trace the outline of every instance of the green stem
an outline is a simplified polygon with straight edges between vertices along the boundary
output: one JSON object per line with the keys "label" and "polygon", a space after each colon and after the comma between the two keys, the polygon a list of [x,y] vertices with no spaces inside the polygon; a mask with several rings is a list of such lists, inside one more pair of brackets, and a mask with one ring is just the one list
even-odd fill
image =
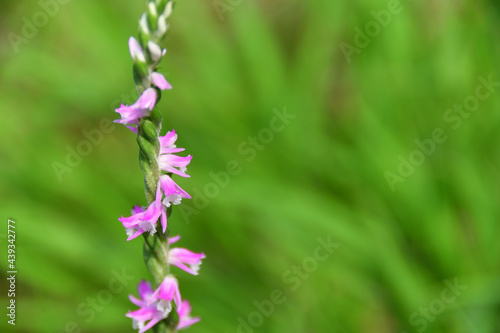
{"label": "green stem", "polygon": [[155,200],[157,188],[160,176],[160,172],[157,160],[160,149],[159,134],[161,127],[161,114],[156,110],[154,110],[150,117],[142,119],[138,127],[137,141],[139,146],[139,163],[144,176],[145,184],[145,194],[149,205]]}

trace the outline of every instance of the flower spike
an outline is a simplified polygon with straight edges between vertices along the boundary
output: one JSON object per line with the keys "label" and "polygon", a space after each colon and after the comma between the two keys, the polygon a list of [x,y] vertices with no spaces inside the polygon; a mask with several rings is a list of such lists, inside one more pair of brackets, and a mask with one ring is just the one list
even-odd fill
{"label": "flower spike", "polygon": [[118,219],[125,229],[128,241],[143,235],[145,240],[143,248],[146,265],[156,284],[154,289],[149,282],[141,281],[138,285],[138,297],[130,295],[129,299],[138,309],[129,312],[125,315],[132,319],[132,326],[141,333],[153,329],[159,333],[170,333],[187,328],[201,319],[190,316],[191,306],[187,301],[182,300],[177,278],[170,273],[170,264],[196,276],[202,261],[205,257],[204,253],[195,253],[183,248],[170,248],[181,236],[169,237],[167,221],[175,206],[181,204],[182,199],[191,199],[191,196],[176,183],[175,176],[190,177],[186,172],[193,156],[182,156],[176,155],[186,149],[175,146],[178,136],[174,129],[161,136],[162,116],[155,108],[162,94],[171,89],[171,85],[157,67],[167,52],[160,45],[169,28],[168,20],[173,11],[173,0],[148,0],[146,10],[140,17],[138,30],[139,38],[129,37],[128,46],[133,63],[134,81],[140,96],[131,106],[122,104],[115,110],[121,117],[113,122],[125,125],[135,134],[139,148],[139,162],[144,178],[147,203],[144,207],[137,205],[133,207],[130,216],[122,216]]}

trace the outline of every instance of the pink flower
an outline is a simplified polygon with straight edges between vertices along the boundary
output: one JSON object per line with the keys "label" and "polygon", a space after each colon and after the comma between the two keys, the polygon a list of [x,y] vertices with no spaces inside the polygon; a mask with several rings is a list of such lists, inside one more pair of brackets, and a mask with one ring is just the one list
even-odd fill
{"label": "pink flower", "polygon": [[[205,258],[204,253],[198,254],[192,252],[186,249],[182,248],[173,248],[168,251],[167,260],[169,264],[176,266],[184,270],[189,273],[194,275],[198,275],[199,267],[201,264],[201,260]],[[179,241],[181,237],[179,235],[168,238],[168,244],[171,245]],[[185,265],[185,264],[191,265],[189,267]]]}
{"label": "pink flower", "polygon": [[159,88],[161,90],[163,90],[172,89],[172,86],[168,82],[163,75],[157,72],[153,72],[150,76],[152,84]]}
{"label": "pink flower", "polygon": [[202,319],[199,317],[193,317],[195,318],[190,317],[191,310],[191,306],[187,300],[183,300],[181,304],[177,309],[177,312],[179,316],[179,322],[177,328],[179,330],[186,328],[200,321]]}
{"label": "pink flower", "polygon": [[177,267],[193,275],[197,275],[201,264],[201,260],[205,258],[204,253],[198,254],[184,248],[173,248],[168,251],[167,260],[169,264]]}
{"label": "pink flower", "polygon": [[151,296],[151,300],[158,301],[157,307],[165,310],[169,309],[170,311],[172,308],[171,303],[173,300],[178,308],[181,304],[181,296],[178,285],[177,279],[171,275],[167,275],[164,279],[160,285]]}
{"label": "pink flower", "polygon": [[159,138],[160,142],[160,155],[158,159],[158,162],[160,170],[170,173],[176,174],[183,177],[190,177],[186,172],[187,168],[192,158],[192,156],[182,157],[173,154],[185,150],[182,148],[176,148],[175,142],[177,139],[177,135],[173,129],[164,136]]}
{"label": "pink flower", "polygon": [[160,186],[158,187],[155,201],[151,203],[149,207],[145,210],[138,206],[135,206],[130,217],[122,217],[118,219],[122,223],[126,230],[128,236],[127,241],[129,241],[148,231],[153,235],[156,231],[156,225],[159,218],[161,217],[161,224],[164,233],[167,227],[167,215],[165,206],[161,203],[162,193]]}
{"label": "pink flower", "polygon": [[136,102],[132,105],[128,106],[121,104],[120,108],[114,110],[121,115],[121,119],[114,120],[115,123],[120,123],[126,125],[138,125],[140,118],[147,117],[149,116],[151,111],[155,107],[158,95],[158,94],[155,88],[147,88],[142,94]]}
{"label": "pink flower", "polygon": [[132,295],[128,295],[131,302],[140,307],[140,309],[126,314],[126,316],[133,319],[133,326],[135,329],[139,329],[139,333],[143,333],[168,316],[171,310],[167,308],[163,308],[156,303],[153,295],[153,291],[149,283],[141,281],[138,286],[138,292],[140,299],[137,298]]}
{"label": "pink flower", "polygon": [[178,137],[174,129],[171,131],[167,132],[165,136],[163,136],[159,137],[160,144],[161,148],[160,150],[160,154],[169,154],[174,153],[181,152],[185,150],[184,148],[177,148],[175,144],[176,141]]}
{"label": "pink flower", "polygon": [[183,197],[184,198],[191,199],[191,196],[176,184],[169,175],[162,175],[160,178],[160,185],[164,193],[165,197],[163,200],[163,204],[167,207],[170,207],[172,202],[175,206],[176,205],[180,204]]}

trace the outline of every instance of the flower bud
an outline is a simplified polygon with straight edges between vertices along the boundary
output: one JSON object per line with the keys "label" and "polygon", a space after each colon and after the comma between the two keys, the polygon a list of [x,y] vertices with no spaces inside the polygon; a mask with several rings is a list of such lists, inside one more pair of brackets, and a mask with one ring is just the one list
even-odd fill
{"label": "flower bud", "polygon": [[158,62],[162,56],[164,56],[166,53],[166,49],[164,49],[162,50],[159,45],[151,41],[148,41],[148,44],[147,44],[149,52],[151,56],[151,58],[154,62]]}
{"label": "flower bud", "polygon": [[162,14],[167,18],[171,15],[173,7],[173,2],[171,1],[169,2],[168,2],[165,8],[165,9]]}
{"label": "flower bud", "polygon": [[148,12],[153,16],[158,17],[157,9],[155,3],[153,2],[149,2],[148,5]]}
{"label": "flower bud", "polygon": [[140,62],[144,63],[146,62],[146,58],[143,50],[137,41],[134,37],[130,37],[129,40],[129,50],[132,58],[134,62]]}
{"label": "flower bud", "polygon": [[157,87],[161,90],[163,90],[172,89],[172,86],[170,85],[162,74],[155,72],[154,72],[150,74],[151,83]]}
{"label": "flower bud", "polygon": [[[145,13],[143,13],[139,21],[139,34],[144,36],[149,37],[151,33],[149,28],[147,18],[147,14]],[[145,40],[147,39],[142,39]]]}
{"label": "flower bud", "polygon": [[158,19],[157,33],[157,37],[162,40],[168,30],[167,17],[164,12]]}
{"label": "flower bud", "polygon": [[157,27],[158,23],[158,14],[156,9],[156,5],[152,2],[149,2],[148,4],[147,19],[149,26],[153,32],[154,31],[155,31]]}

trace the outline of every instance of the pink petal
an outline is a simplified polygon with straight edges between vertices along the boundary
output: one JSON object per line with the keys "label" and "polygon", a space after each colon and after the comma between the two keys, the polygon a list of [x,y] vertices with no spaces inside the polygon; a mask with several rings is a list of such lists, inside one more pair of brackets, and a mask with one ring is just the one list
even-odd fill
{"label": "pink petal", "polygon": [[143,212],[144,212],[144,208],[140,207],[142,206],[136,205],[132,208],[132,214],[137,214]]}
{"label": "pink petal", "polygon": [[196,276],[200,274],[199,273],[190,268],[190,267],[179,261],[174,259],[168,262],[173,266],[175,266],[183,270],[188,273]]}
{"label": "pink petal", "polygon": [[177,135],[174,129],[173,130],[166,133],[166,135],[159,138],[160,139],[160,143],[162,147],[167,147],[173,145],[176,141],[178,136]]}
{"label": "pink petal", "polygon": [[169,154],[176,153],[180,152],[185,151],[185,148],[167,148],[161,147],[160,150],[160,154]]}
{"label": "pink petal", "polygon": [[144,230],[140,229],[139,228],[136,232],[127,238],[127,241],[129,241],[136,238],[145,232]]}
{"label": "pink petal", "polygon": [[150,283],[143,280],[142,279],[138,285],[138,294],[143,300],[149,297],[153,292],[153,290]]}
{"label": "pink petal", "polygon": [[178,286],[177,280],[172,276],[166,276],[161,284],[153,294],[151,298],[153,300],[164,299],[170,301],[174,300],[177,307],[181,304],[180,292]]}
{"label": "pink petal", "polygon": [[191,307],[190,303],[186,300],[183,300],[177,310],[179,317],[183,317],[189,315],[191,311]]}
{"label": "pink petal", "polygon": [[198,264],[202,262],[200,261],[206,257],[203,253],[198,254],[184,248],[172,248],[174,249],[170,249],[168,256],[171,257],[177,258],[182,261],[188,264]]}
{"label": "pink petal", "polygon": [[169,245],[173,244],[180,240],[181,236],[179,235],[171,237],[168,240]]}
{"label": "pink petal", "polygon": [[149,116],[150,110],[143,108],[139,105],[140,99],[130,106],[125,105],[121,104],[120,108],[115,109],[115,111],[120,114],[121,118],[122,119],[116,120],[113,122],[128,125],[139,125],[139,119],[143,117]]}
{"label": "pink petal", "polygon": [[[133,126],[125,126],[133,132],[133,133],[137,134],[138,132],[138,128]],[[116,123],[116,120],[115,121]]]}
{"label": "pink petal", "polygon": [[173,89],[172,88],[172,86],[170,85],[162,74],[155,72],[154,71],[151,75],[151,82],[157,87],[161,90]]}
{"label": "pink petal", "polygon": [[180,176],[183,177],[189,178],[191,176],[175,168],[167,163],[162,162],[161,157],[161,155],[159,161],[158,159],[160,169],[163,171],[175,174]]}
{"label": "pink petal", "polygon": [[183,157],[175,155],[169,154],[170,155],[166,155],[162,156],[164,160],[165,161],[171,165],[175,167],[183,167],[188,166],[192,159],[192,156],[190,155]]}
{"label": "pink petal", "polygon": [[142,94],[138,101],[139,107],[142,109],[147,109],[151,111],[155,106],[156,105],[157,97],[157,93],[156,89],[152,88],[147,88]]}
{"label": "pink petal", "polygon": [[162,317],[157,315],[141,329],[137,332],[142,333],[148,330],[155,325],[161,320],[163,319]]}
{"label": "pink petal", "polygon": [[178,185],[177,185],[169,175],[162,175],[160,178],[160,186],[161,186],[166,197],[171,196],[169,195],[177,194],[181,196],[182,198],[186,198],[191,199],[191,196],[186,192]]}
{"label": "pink petal", "polygon": [[177,329],[180,330],[188,327],[200,321],[202,319],[199,317],[193,317],[195,318],[180,319]]}
{"label": "pink petal", "polygon": [[137,41],[134,37],[130,37],[129,40],[129,49],[131,56],[134,61],[139,60],[143,62],[146,62],[144,52],[141,47]]}
{"label": "pink petal", "polygon": [[145,301],[144,303],[143,301],[138,299],[132,295],[129,295],[129,300],[134,304],[137,306],[142,307],[145,305]]}
{"label": "pink petal", "polygon": [[198,275],[198,271],[192,267],[186,265],[192,265],[197,266],[201,265],[201,260],[205,258],[204,253],[199,254],[183,248],[174,248],[169,250],[168,255],[168,262],[172,265],[177,267],[193,275]]}
{"label": "pink petal", "polygon": [[167,228],[167,215],[166,210],[164,207],[163,210],[161,217],[161,224],[163,233],[165,233]]}
{"label": "pink petal", "polygon": [[154,308],[140,308],[139,310],[133,311],[126,314],[127,317],[132,318],[138,321],[144,321],[152,319],[156,311]]}
{"label": "pink petal", "polygon": [[142,219],[142,215],[143,217],[144,213],[137,213],[139,214],[135,214],[129,217],[123,217],[123,216],[117,219],[123,224],[123,226],[126,228],[134,228]]}

